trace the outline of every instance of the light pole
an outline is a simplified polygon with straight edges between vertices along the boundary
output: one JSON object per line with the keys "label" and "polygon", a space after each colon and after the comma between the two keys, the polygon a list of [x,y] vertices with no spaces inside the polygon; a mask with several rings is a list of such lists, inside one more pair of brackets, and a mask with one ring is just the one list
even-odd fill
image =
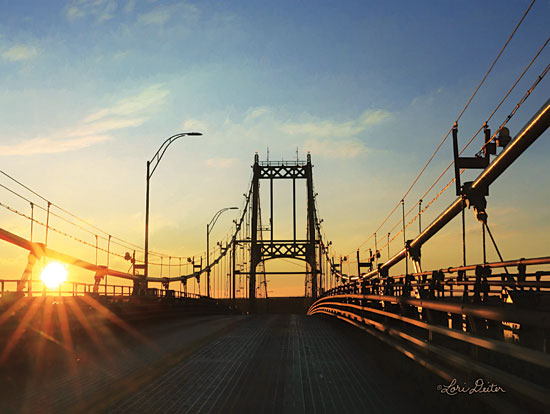
{"label": "light pole", "polygon": [[216,212],[211,221],[207,224],[206,228],[207,256],[207,296],[210,297],[210,268],[209,239],[209,235],[212,229],[216,223],[218,219],[222,213],[228,210],[234,210],[239,208],[237,207],[225,207]]}
{"label": "light pole", "polygon": [[148,277],[148,249],[149,219],[149,182],[152,175],[157,167],[169,145],[177,139],[186,136],[200,136],[203,134],[199,132],[187,132],[176,134],[166,139],[154,155],[151,160],[147,161],[146,168],[146,203],[145,226],[145,247],[144,270],[144,277],[142,283],[141,288],[146,288],[147,284],[146,278]]}

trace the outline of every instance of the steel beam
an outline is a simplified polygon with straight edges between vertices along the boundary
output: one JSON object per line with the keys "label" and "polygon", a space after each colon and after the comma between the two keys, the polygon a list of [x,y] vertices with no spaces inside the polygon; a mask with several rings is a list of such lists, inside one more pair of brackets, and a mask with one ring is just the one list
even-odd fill
{"label": "steel beam", "polygon": [[253,169],[252,188],[252,205],[251,236],[250,267],[249,290],[249,310],[252,315],[256,312],[256,267],[260,261],[260,247],[258,244],[258,233],[259,219],[258,215],[259,205],[259,182],[261,169],[259,163],[259,158],[256,153]]}
{"label": "steel beam", "polygon": [[[521,131],[506,147],[501,153],[477,178],[473,183],[471,188],[478,191],[488,187],[537,139],[547,130],[550,125],[550,98],[524,127]],[[410,244],[411,249],[418,248],[418,249],[462,211],[463,207],[462,198],[459,197],[418,236]],[[407,253],[406,249],[403,249],[379,267],[379,269],[369,272],[364,276],[368,278],[376,276],[380,270],[386,270],[398,263],[406,257]]]}
{"label": "steel beam", "polygon": [[317,277],[316,254],[315,248],[316,246],[316,217],[315,202],[313,190],[313,181],[311,157],[309,153],[307,156],[306,172],[307,186],[307,211],[308,233],[308,238],[309,242],[306,248],[306,258],[311,268],[312,276],[312,298],[317,298]]}
{"label": "steel beam", "polygon": [[[4,229],[0,229],[0,239],[25,249],[32,253],[36,258],[46,257],[87,270],[95,272],[101,271],[111,276],[114,276],[130,280],[140,280],[140,276],[136,276],[128,273],[121,272],[111,269],[107,269],[103,266],[99,266],[56,251],[43,245],[45,244],[31,242]],[[161,281],[161,278],[153,278],[158,279]],[[154,279],[149,277],[149,280]]]}

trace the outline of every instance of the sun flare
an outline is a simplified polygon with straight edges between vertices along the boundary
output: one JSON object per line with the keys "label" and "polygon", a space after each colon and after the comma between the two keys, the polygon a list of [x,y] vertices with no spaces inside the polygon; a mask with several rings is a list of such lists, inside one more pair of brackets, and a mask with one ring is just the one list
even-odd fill
{"label": "sun flare", "polygon": [[51,262],[45,266],[41,273],[41,278],[47,288],[56,288],[60,286],[67,278],[68,272],[66,266],[58,262]]}

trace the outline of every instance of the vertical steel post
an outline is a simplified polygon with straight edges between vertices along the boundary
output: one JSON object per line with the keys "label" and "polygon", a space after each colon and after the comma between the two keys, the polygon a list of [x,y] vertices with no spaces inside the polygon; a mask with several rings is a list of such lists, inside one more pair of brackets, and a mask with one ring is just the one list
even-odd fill
{"label": "vertical steel post", "polygon": [[253,170],[252,189],[252,209],[251,232],[251,243],[249,281],[249,311],[251,314],[256,313],[256,267],[259,262],[260,254],[260,247],[258,244],[258,236],[257,232],[258,228],[259,190],[260,167],[258,154],[255,155]]}
{"label": "vertical steel post", "polygon": [[466,235],[465,214],[465,200],[463,195],[462,198],[462,233],[463,261],[463,265],[466,266]]}
{"label": "vertical steel post", "polygon": [[209,223],[207,223],[206,228],[206,239],[207,245],[206,249],[207,249],[206,253],[207,259],[207,296],[210,297],[210,272],[211,274],[210,265],[210,259],[209,238]]}
{"label": "vertical steel post", "polygon": [[422,199],[420,199],[419,202],[419,211],[418,215],[419,219],[419,234],[421,234],[422,230],[421,220],[422,212]]}
{"label": "vertical steel post", "polygon": [[459,196],[462,192],[460,180],[460,170],[458,160],[459,156],[458,143],[458,126],[456,121],[452,129],[453,147],[454,165],[455,179],[456,195]]}
{"label": "vertical steel post", "polygon": [[273,178],[270,178],[270,231],[271,241],[273,241],[274,230],[273,215]]}
{"label": "vertical steel post", "polygon": [[51,204],[48,200],[47,207],[47,217],[46,224],[45,241],[45,246],[47,246],[48,236],[49,224],[50,210]]}
{"label": "vertical steel post", "polygon": [[[402,207],[403,233],[404,244],[404,248],[406,248],[406,235],[405,216],[405,202],[403,198],[401,201]],[[407,255],[405,258],[406,272],[405,272],[408,276],[408,252]]]}
{"label": "vertical steel post", "polygon": [[361,269],[360,262],[360,253],[358,248],[356,253],[357,261],[357,266],[358,276],[359,278],[361,274],[360,269]]}
{"label": "vertical steel post", "polygon": [[235,285],[236,279],[235,275],[236,263],[235,264],[236,258],[236,242],[234,237],[233,241],[232,258],[232,267],[231,271],[232,275],[232,292],[233,306],[237,305],[236,304],[236,289]]}
{"label": "vertical steel post", "polygon": [[293,187],[293,238],[295,242],[296,240],[296,180],[294,177],[292,180],[293,185],[292,189]]}
{"label": "vertical steel post", "polygon": [[150,161],[146,161],[146,200],[145,223],[145,241],[144,264],[144,274],[141,280],[134,280],[134,290],[133,295],[140,294],[142,289],[146,287],[147,282],[146,281],[149,274],[148,270],[149,260],[149,252],[148,254],[149,246],[149,192],[150,170]]}
{"label": "vertical steel post", "polygon": [[322,240],[320,240],[319,245],[319,258],[320,280],[320,284],[319,289],[321,296],[323,293],[325,289],[326,291],[326,275],[324,265],[325,264],[324,257],[324,246]]}
{"label": "vertical steel post", "polygon": [[335,280],[334,271],[335,264],[334,260],[334,257],[332,257],[331,260],[331,288],[333,288],[336,284],[334,278]]}
{"label": "vertical steel post", "polygon": [[[34,213],[34,205],[31,201],[30,203],[31,209],[31,221],[30,236],[30,240],[32,244],[33,238],[33,233]],[[32,282],[33,277],[32,270],[29,275],[28,289],[28,293],[29,297],[32,297],[32,292],[33,280]],[[4,285],[2,283],[2,296],[3,294],[3,287]]]}
{"label": "vertical steel post", "polygon": [[33,239],[33,232],[34,214],[34,205],[31,201],[30,203],[31,209],[31,219],[30,236],[30,240],[32,243]]}
{"label": "vertical steel post", "polygon": [[[109,268],[110,262],[110,251],[111,235],[108,235],[108,239],[107,254],[107,268]],[[105,281],[105,285],[107,285],[107,274],[105,274],[104,281]]]}
{"label": "vertical steel post", "polygon": [[374,235],[375,249],[375,260],[376,268],[378,265],[378,254],[377,239],[377,235],[375,231]]}
{"label": "vertical steel post", "polygon": [[486,258],[486,242],[485,229],[485,225],[483,221],[482,224],[482,239],[483,259],[483,263],[485,264],[487,263]]}
{"label": "vertical steel post", "polygon": [[148,238],[149,232],[149,192],[150,170],[150,161],[147,161],[146,166],[146,199],[145,232],[145,256],[144,263],[145,261],[144,276],[148,277],[149,274],[148,269],[149,260],[148,262],[148,250],[149,242]]}
{"label": "vertical steel post", "polygon": [[312,285],[312,297],[317,299],[317,275],[315,251],[316,234],[315,233],[315,221],[316,217],[313,187],[312,167],[311,160],[311,155],[307,154],[306,174],[307,188],[307,204],[308,228],[309,232],[308,237],[308,245],[306,249],[309,263],[311,269]]}

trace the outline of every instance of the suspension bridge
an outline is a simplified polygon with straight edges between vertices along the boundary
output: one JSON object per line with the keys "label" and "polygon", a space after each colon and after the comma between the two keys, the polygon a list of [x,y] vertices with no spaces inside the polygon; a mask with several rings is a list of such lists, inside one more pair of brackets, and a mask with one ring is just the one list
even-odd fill
{"label": "suspension bridge", "polygon": [[[497,58],[454,123],[402,198],[376,229],[355,251],[339,255],[325,233],[313,179],[313,155],[308,153],[305,160],[275,161],[254,156],[251,178],[240,213],[226,237],[200,255],[170,256],[119,238],[63,208],[2,170],[2,209],[29,227],[0,228],[0,240],[27,255],[20,277],[0,279],[0,367],[1,371],[0,408],[2,412],[353,412],[437,411],[546,412],[550,409],[550,257],[503,257],[488,218],[489,189],[513,163],[521,164],[521,156],[550,127],[550,99],[520,128],[513,132],[507,125],[550,69],[548,64],[494,132],[488,127],[492,118],[547,44],[549,38],[474,136],[460,148],[459,121],[501,54]],[[422,248],[456,218],[460,217],[462,262],[427,270],[423,268]],[[451,137],[450,164],[407,211],[405,201],[434,156]],[[277,180],[289,182],[292,215],[288,219],[291,237],[278,238],[274,199]],[[268,277],[281,275],[304,278],[304,295],[299,297],[270,297]],[[53,261],[81,271],[83,277],[50,285],[35,275]],[[468,263],[466,217],[470,210],[482,230],[481,262]],[[448,206],[433,214],[430,224],[422,226],[422,218],[438,206],[437,200],[454,192]],[[481,145],[473,156],[462,155],[482,132]],[[434,196],[434,189],[449,172],[452,179]],[[52,237],[72,243],[75,248],[58,248]],[[276,261],[292,262],[294,266],[270,267]],[[305,206],[299,204],[298,191],[305,189]],[[300,227],[299,212],[305,211],[305,228]],[[489,261],[487,251],[494,251],[499,260]],[[418,234],[411,238],[413,224],[418,224]],[[473,181],[463,178],[477,171]]]}

